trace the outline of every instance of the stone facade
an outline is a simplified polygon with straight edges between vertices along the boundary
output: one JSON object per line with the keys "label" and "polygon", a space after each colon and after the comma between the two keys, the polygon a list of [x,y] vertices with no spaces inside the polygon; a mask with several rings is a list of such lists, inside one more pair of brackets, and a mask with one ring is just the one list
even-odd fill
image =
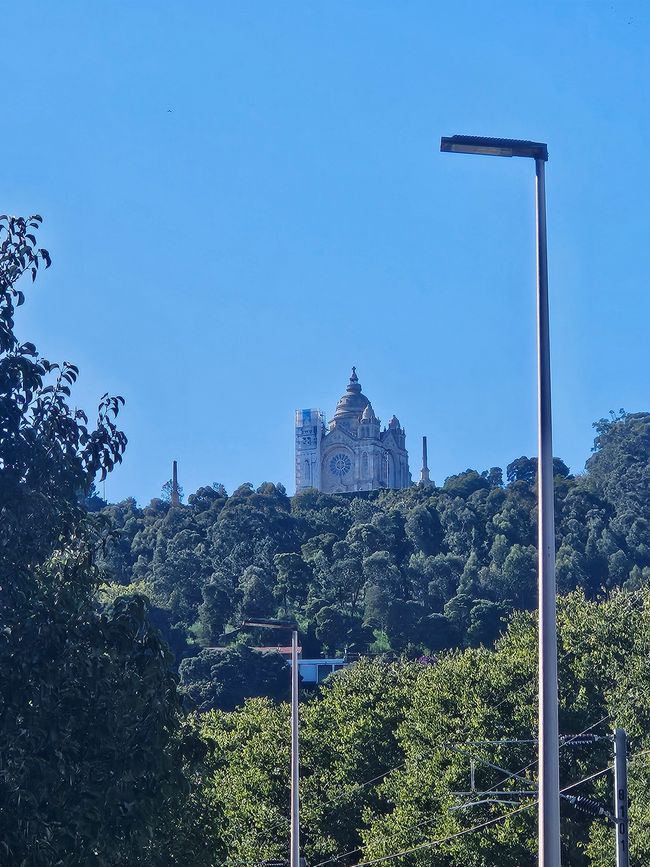
{"label": "stone facade", "polygon": [[296,448],[296,491],[312,488],[331,493],[340,492],[370,491],[382,488],[401,489],[412,485],[405,442],[405,432],[395,415],[390,420],[387,427],[383,429],[359,383],[355,367],[352,373],[345,393],[338,402],[334,416],[326,429],[323,415],[318,409],[297,410],[295,420]]}

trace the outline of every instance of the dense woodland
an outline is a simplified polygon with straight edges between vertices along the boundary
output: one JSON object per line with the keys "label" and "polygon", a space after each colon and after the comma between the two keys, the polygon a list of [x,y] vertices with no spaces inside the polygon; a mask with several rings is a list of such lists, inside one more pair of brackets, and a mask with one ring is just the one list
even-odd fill
{"label": "dense woodland", "polygon": [[[178,507],[159,499],[140,509],[133,500],[105,506],[93,488],[122,459],[127,443],[117,424],[122,398],[103,395],[94,423],[73,402],[76,366],[51,362],[16,336],[14,320],[32,280],[51,263],[49,253],[37,245],[41,217],[0,219],[0,865],[27,867],[137,867],[143,865],[210,867],[288,857],[288,671],[279,654],[254,651],[267,637],[234,630],[246,614],[296,616],[301,626],[305,653],[349,653],[360,660],[302,697],[302,827],[304,850],[312,866],[352,865],[394,854],[391,864],[449,867],[520,867],[535,864],[535,797],[495,799],[467,794],[470,759],[474,759],[478,789],[535,787],[536,668],[534,460],[519,458],[502,471],[466,471],[435,487],[348,497],[307,492],[290,499],[280,485],[243,486],[228,497],[220,485],[205,486]],[[620,413],[597,423],[595,447],[583,475],[571,477],[562,461],[556,461],[562,783],[566,796],[575,793],[611,804],[611,727],[624,725],[631,737],[631,818],[633,866],[650,861],[650,413]],[[569,867],[605,867],[612,863],[613,831],[606,821],[579,811],[565,796],[563,803],[563,863]]]}
{"label": "dense woodland", "polygon": [[[304,654],[388,654],[415,658],[453,648],[491,646],[514,610],[532,610],[536,604],[536,460],[520,456],[503,470],[467,471],[446,479],[442,488],[415,486],[406,490],[354,495],[328,495],[310,490],[289,498],[281,485],[266,483],[255,490],[247,483],[228,496],[221,485],[203,486],[179,507],[158,498],[142,509],[132,499],[104,508],[99,515],[110,535],[101,563],[110,584],[103,590],[111,598],[126,591],[144,594],[151,601],[150,615],[176,654],[184,687],[198,709],[231,708],[246,695],[281,694],[287,682],[278,659],[251,653],[248,646],[269,643],[268,634],[238,634],[229,642],[221,637],[251,615],[295,617],[301,625]],[[650,577],[650,415],[624,413],[597,422],[594,449],[583,474],[573,477],[562,460],[556,459],[557,580],[561,594],[579,588],[592,600],[618,587],[637,589]],[[231,652],[214,649],[234,641]]]}

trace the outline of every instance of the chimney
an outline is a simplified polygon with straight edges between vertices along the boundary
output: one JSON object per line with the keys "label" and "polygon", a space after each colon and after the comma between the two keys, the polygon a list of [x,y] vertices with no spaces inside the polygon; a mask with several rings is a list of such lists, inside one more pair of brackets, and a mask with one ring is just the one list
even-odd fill
{"label": "chimney", "polygon": [[173,460],[172,479],[171,502],[171,506],[176,506],[180,505],[180,500],[178,490],[177,467],[177,461]]}

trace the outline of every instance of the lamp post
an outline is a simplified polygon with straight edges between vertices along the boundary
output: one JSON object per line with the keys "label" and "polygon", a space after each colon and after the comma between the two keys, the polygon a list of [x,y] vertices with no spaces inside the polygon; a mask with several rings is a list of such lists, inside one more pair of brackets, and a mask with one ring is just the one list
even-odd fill
{"label": "lamp post", "polygon": [[298,668],[298,627],[294,621],[290,621],[262,618],[252,618],[244,621],[242,627],[248,627],[291,630],[292,639],[291,644],[291,765],[290,776],[291,798],[290,849],[290,867],[300,867],[301,863],[300,854],[299,803],[299,729],[298,696],[299,677]]}
{"label": "lamp post", "polygon": [[537,316],[538,402],[538,567],[539,631],[539,809],[538,832],[539,836],[538,867],[560,867],[559,746],[555,556],[552,430],[546,216],[545,185],[545,164],[548,159],[547,144],[537,142],[458,135],[441,139],[441,152],[530,158],[535,160],[536,178]]}

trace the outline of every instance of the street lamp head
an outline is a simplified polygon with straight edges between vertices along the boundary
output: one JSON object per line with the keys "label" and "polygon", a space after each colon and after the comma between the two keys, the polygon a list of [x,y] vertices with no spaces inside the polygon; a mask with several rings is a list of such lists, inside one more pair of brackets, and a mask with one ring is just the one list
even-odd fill
{"label": "street lamp head", "polygon": [[441,138],[441,152],[475,154],[513,157],[526,157],[544,161],[548,161],[548,149],[545,143],[520,140],[487,137],[454,135],[454,136]]}
{"label": "street lamp head", "polygon": [[297,630],[299,625],[294,621],[277,619],[263,618],[250,618],[243,621],[242,627],[264,628],[277,629],[284,629]]}

